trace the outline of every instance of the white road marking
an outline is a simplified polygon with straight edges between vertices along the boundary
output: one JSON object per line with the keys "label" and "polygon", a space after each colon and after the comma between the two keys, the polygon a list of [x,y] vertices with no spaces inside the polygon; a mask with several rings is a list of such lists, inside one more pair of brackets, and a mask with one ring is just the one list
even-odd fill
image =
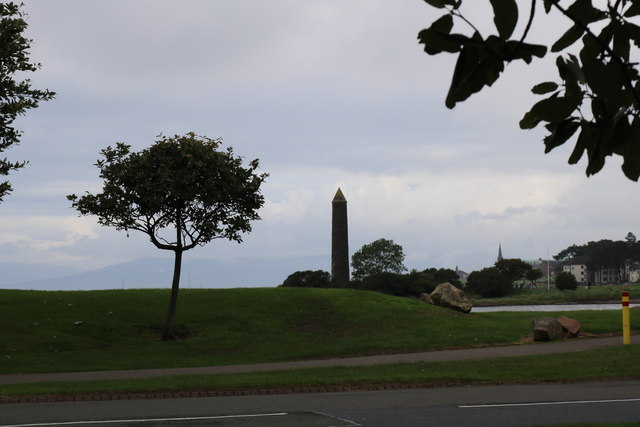
{"label": "white road marking", "polygon": [[639,402],[640,398],[636,398],[632,399],[626,399],[604,400],[596,400],[574,401],[546,402],[519,403],[501,404],[490,404],[468,405],[459,405],[458,408],[483,408],[506,407],[533,406],[569,405],[583,404],[606,403],[614,403],[635,402]]}
{"label": "white road marking", "polygon": [[19,424],[4,425],[0,425],[0,427],[36,427],[59,426],[65,426],[89,424],[99,425],[102,424],[129,423],[144,423],[155,422],[178,421],[187,421],[210,420],[240,418],[252,418],[261,417],[282,416],[289,415],[286,413],[269,413],[265,414],[233,415],[198,417],[188,417],[166,418],[142,419],[128,419],[114,420],[92,421],[81,421],[67,422],[45,423]]}
{"label": "white road marking", "polygon": [[[361,424],[356,423],[353,421],[338,417],[321,412],[315,411],[310,411],[310,413],[316,414],[322,416],[335,419],[343,422],[348,423],[343,426],[341,427],[349,426],[361,426]],[[337,426],[331,426],[334,427],[340,427],[342,426],[335,425]]]}

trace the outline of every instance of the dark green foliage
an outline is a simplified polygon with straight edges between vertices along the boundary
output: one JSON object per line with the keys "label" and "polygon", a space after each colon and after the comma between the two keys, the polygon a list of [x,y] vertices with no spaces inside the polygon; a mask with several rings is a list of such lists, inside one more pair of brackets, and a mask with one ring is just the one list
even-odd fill
{"label": "dark green foliage", "polygon": [[573,290],[577,289],[577,281],[574,275],[568,272],[561,272],[556,275],[555,284],[557,289],[562,290]]}
{"label": "dark green foliage", "polygon": [[606,239],[595,241],[591,241],[585,244],[579,246],[574,244],[563,250],[553,257],[557,260],[566,262],[575,257],[582,257],[584,263],[590,271],[595,271],[600,268],[617,269],[620,273],[623,280],[628,281],[628,277],[625,277],[628,272],[627,266],[640,262],[640,243],[636,242],[633,233],[628,233],[624,240],[614,241]]}
{"label": "dark green foliage", "polygon": [[527,272],[525,278],[526,280],[530,281],[531,285],[535,287],[535,282],[539,279],[543,277],[543,274],[541,270],[532,268],[532,269]]}
{"label": "dark green foliage", "polygon": [[331,286],[331,274],[322,270],[311,271],[313,270],[306,270],[304,271],[297,271],[289,275],[280,286],[287,287],[305,287],[326,288]]}
{"label": "dark green foliage", "polygon": [[402,246],[393,242],[393,240],[379,239],[371,243],[363,245],[362,248],[355,252],[352,257],[352,263],[353,271],[352,276],[354,280],[358,280],[370,275],[381,273],[392,273],[399,274],[407,270],[403,263],[405,257]]}
{"label": "dark green foliage", "polygon": [[461,287],[461,283],[455,271],[448,269],[439,269],[431,268],[421,272],[417,271],[412,271],[407,274],[401,274],[385,272],[367,276],[358,281],[352,281],[350,286],[356,289],[376,291],[396,296],[411,297],[418,297],[424,293],[430,293],[441,283],[448,282],[457,287]]}
{"label": "dark green foliage", "polygon": [[496,262],[494,266],[499,271],[506,276],[510,280],[512,285],[517,281],[527,278],[527,274],[533,270],[531,265],[519,259],[503,259]]}
{"label": "dark green foliage", "polygon": [[136,230],[145,233],[157,248],[175,252],[175,257],[172,291],[164,334],[165,339],[175,339],[174,320],[183,252],[221,238],[241,242],[243,233],[252,231],[250,221],[259,219],[258,210],[265,203],[259,189],[268,174],[257,174],[259,164],[257,159],[250,162],[247,168],[242,165],[244,159],[235,156],[231,147],[219,151],[221,140],[198,136],[193,133],[188,133],[183,136],[166,137],[161,135],[152,146],[138,153],[131,153],[129,144],[117,143],[116,148],[108,147],[100,152],[104,158],[95,162],[104,181],[102,193],[94,194],[87,193],[81,197],[69,195],[72,205],[82,215],[96,215],[101,225],[114,227],[119,230]]}
{"label": "dark green foliage", "polygon": [[513,289],[513,287],[510,279],[494,267],[491,267],[470,273],[467,279],[467,285],[464,289],[483,297],[490,298],[502,297],[508,295]]}
{"label": "dark green foliage", "polygon": [[[536,17],[536,1],[531,1],[528,13],[520,14],[515,0],[490,0],[495,33],[485,37],[462,13],[462,0],[456,1],[426,1],[431,6],[448,12],[419,33],[418,38],[426,53],[433,55],[445,52],[459,54],[445,103],[448,109],[495,82],[510,61],[521,60],[528,64],[536,57],[542,57],[549,51],[562,53],[556,59],[559,82],[542,82],[534,86],[533,93],[547,96],[528,111],[519,123],[522,129],[533,129],[542,122],[547,131],[544,141],[546,153],[572,139],[576,142],[569,158],[569,164],[575,164],[583,157],[587,158],[587,177],[601,171],[607,156],[620,155],[623,159],[622,170],[627,178],[637,181],[640,175],[640,76],[635,58],[640,41],[640,26],[633,22],[640,13],[640,8],[636,0],[619,0],[615,2],[600,2],[596,8],[590,0],[543,0],[544,13],[554,12],[563,16],[568,24],[562,35],[549,46],[524,42]],[[453,32],[455,25],[454,19],[468,27],[467,34]],[[566,51],[579,41],[581,46],[577,56]],[[514,30],[521,21],[523,25],[523,34],[513,37]],[[478,6],[476,1],[470,1],[471,8],[490,7],[486,4]]]}
{"label": "dark green foliage", "polygon": [[[23,6],[11,2],[7,3],[0,3],[0,154],[11,147],[19,144],[22,132],[13,127],[13,123],[18,116],[24,115],[28,109],[38,108],[39,102],[51,100],[56,95],[53,91],[32,89],[30,79],[16,80],[16,75],[23,75],[27,72],[36,72],[42,65],[30,61],[29,52],[32,40],[24,37],[23,33],[27,28],[26,15],[19,9]],[[11,162],[6,159],[0,159],[0,175],[6,176],[13,170],[19,169],[25,166],[27,162]],[[8,181],[0,182],[0,201],[13,189]]]}

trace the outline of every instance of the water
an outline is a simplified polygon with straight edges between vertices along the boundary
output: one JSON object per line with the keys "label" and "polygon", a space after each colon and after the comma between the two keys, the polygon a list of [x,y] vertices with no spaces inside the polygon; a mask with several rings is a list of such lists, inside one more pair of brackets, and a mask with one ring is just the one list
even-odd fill
{"label": "water", "polygon": [[[527,305],[505,306],[477,307],[473,307],[471,311],[476,313],[483,312],[547,312],[570,311],[595,310],[621,310],[621,303],[600,303],[598,304],[561,304],[539,305]],[[640,304],[630,304],[630,308],[640,307]]]}

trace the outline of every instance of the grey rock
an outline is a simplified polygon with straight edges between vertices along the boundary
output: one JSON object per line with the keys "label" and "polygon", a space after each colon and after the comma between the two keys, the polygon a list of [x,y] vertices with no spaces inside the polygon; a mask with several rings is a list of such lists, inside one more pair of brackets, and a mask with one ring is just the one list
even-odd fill
{"label": "grey rock", "polygon": [[472,304],[465,295],[463,291],[459,289],[447,282],[438,285],[434,291],[430,295],[433,304],[444,307],[449,308],[466,313],[470,312],[472,308]]}
{"label": "grey rock", "polygon": [[532,333],[534,341],[548,341],[558,339],[563,337],[563,329],[561,323],[556,318],[548,317],[544,317],[540,318],[534,318],[531,325]]}

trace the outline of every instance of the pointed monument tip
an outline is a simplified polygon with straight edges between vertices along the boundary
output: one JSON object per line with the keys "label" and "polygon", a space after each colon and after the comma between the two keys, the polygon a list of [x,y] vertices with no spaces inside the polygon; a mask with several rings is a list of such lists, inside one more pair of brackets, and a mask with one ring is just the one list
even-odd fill
{"label": "pointed monument tip", "polygon": [[332,202],[346,202],[346,199],[340,188],[339,187],[336,193]]}

